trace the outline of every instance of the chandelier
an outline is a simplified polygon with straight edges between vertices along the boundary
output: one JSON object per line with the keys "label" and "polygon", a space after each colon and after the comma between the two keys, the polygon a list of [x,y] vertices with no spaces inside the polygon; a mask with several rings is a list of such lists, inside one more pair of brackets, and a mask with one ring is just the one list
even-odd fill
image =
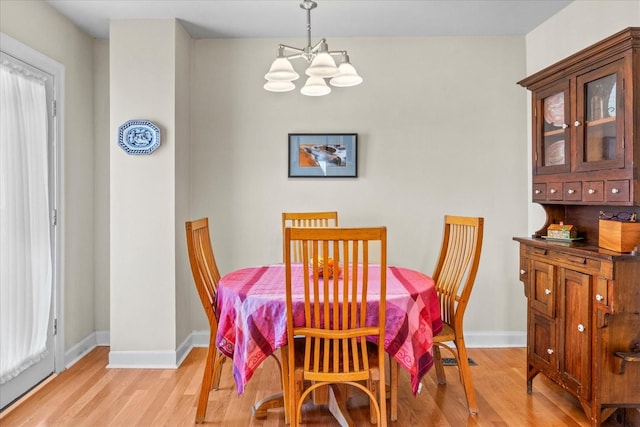
{"label": "chandelier", "polygon": [[[265,77],[267,81],[264,85],[264,89],[274,92],[286,92],[295,89],[294,81],[300,77],[291,64],[290,59],[303,58],[310,64],[304,73],[309,77],[300,91],[303,95],[312,96],[322,96],[330,93],[331,89],[326,83],[325,79],[329,79],[331,85],[337,87],[348,87],[358,85],[363,81],[349,61],[349,57],[346,51],[329,51],[326,39],[322,38],[317,44],[311,46],[311,10],[317,7],[317,3],[312,0],[303,0],[299,7],[307,11],[307,47],[300,48],[279,44],[277,56]],[[340,57],[340,63],[337,67],[332,55]]]}

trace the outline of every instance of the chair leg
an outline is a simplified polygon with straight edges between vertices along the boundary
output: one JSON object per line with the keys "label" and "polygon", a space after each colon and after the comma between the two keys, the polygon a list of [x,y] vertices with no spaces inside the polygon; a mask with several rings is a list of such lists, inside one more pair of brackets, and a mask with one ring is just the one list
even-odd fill
{"label": "chair leg", "polygon": [[289,403],[291,398],[290,396],[288,375],[289,371],[287,347],[285,346],[280,349],[281,359],[281,364],[279,364],[280,372],[281,383],[283,392],[283,397],[285,417],[285,424],[291,424],[292,417]]}
{"label": "chair leg", "polygon": [[219,350],[216,350],[214,358],[214,366],[212,374],[212,390],[218,390],[221,376],[222,367],[227,358],[220,353]]}
{"label": "chair leg", "polygon": [[446,384],[446,377],[442,361],[440,346],[435,343],[433,347],[434,359],[434,363],[438,380],[438,384]]}
{"label": "chair leg", "polygon": [[380,410],[380,427],[387,427],[387,415],[386,396],[385,377],[378,378],[379,394],[380,392],[378,401]]}
{"label": "chair leg", "polygon": [[399,364],[391,357],[389,357],[390,361],[390,417],[391,421],[397,421],[398,417],[398,400]]}
{"label": "chair leg", "polygon": [[456,338],[455,343],[458,353],[458,360],[460,372],[470,414],[474,415],[478,413],[478,409],[476,400],[475,391],[473,385],[468,359],[468,356],[465,343],[463,338]]}
{"label": "chair leg", "polygon": [[[296,373],[293,377],[293,383],[290,378],[289,384],[290,402],[290,412],[289,416],[290,418],[291,426],[297,427],[301,424],[302,412],[301,408],[302,404],[301,400],[303,385],[304,387],[304,381],[302,377],[302,373]],[[294,363],[292,360],[287,363]]]}
{"label": "chair leg", "polygon": [[[367,383],[367,388],[371,391],[374,396],[378,396],[379,391],[380,392],[380,396],[384,396],[384,387],[380,390],[377,389],[378,382],[368,378]],[[373,399],[369,398],[370,405],[370,424],[377,424],[378,416]]]}
{"label": "chair leg", "polygon": [[217,350],[215,346],[209,346],[205,365],[198,403],[195,422],[198,423],[203,423],[206,413],[209,393],[212,387],[214,372],[214,366]]}

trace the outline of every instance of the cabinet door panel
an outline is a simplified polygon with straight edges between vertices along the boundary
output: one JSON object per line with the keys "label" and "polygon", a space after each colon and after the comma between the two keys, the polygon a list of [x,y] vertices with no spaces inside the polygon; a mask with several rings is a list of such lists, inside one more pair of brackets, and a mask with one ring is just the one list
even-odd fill
{"label": "cabinet door panel", "polygon": [[530,288],[529,295],[531,308],[532,308],[552,318],[555,317],[556,295],[555,278],[556,266],[535,260],[532,260],[530,269]]}
{"label": "cabinet door panel", "polygon": [[534,150],[533,157],[534,161],[533,170],[534,174],[543,174],[569,172],[570,168],[570,128],[567,123],[570,118],[570,102],[569,81],[567,80],[558,84],[535,93],[534,98]]}
{"label": "cabinet door panel", "polygon": [[560,283],[563,290],[562,294],[561,315],[564,321],[561,337],[562,354],[560,358],[560,371],[566,386],[573,390],[586,399],[590,398],[591,360],[591,299],[591,292],[593,277],[587,274],[562,268],[560,272]]}
{"label": "cabinet door panel", "polygon": [[624,112],[623,91],[624,60],[620,60],[579,76],[576,80],[577,92],[576,102],[577,108],[577,116],[574,125],[576,129],[576,158],[575,171],[584,171],[624,168]]}
{"label": "cabinet door panel", "polygon": [[529,363],[545,373],[545,375],[557,377],[558,368],[557,361],[556,336],[556,325],[553,320],[539,313],[534,310],[530,310],[529,314],[528,329],[528,357]]}

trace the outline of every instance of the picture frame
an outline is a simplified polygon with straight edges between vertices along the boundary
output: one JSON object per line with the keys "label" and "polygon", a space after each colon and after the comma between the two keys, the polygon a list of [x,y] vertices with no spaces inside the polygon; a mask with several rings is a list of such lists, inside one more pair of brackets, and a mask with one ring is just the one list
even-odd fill
{"label": "picture frame", "polygon": [[288,138],[288,177],[320,178],[352,178],[357,177],[357,159],[358,137],[357,133],[326,133],[322,134],[310,133],[289,133]]}

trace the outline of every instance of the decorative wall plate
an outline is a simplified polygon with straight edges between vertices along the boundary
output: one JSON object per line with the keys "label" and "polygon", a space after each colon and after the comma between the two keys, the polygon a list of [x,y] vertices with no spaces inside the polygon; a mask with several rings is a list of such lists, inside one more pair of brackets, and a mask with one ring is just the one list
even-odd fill
{"label": "decorative wall plate", "polygon": [[156,150],[160,145],[160,131],[158,127],[150,121],[142,120],[129,120],[119,127],[118,138],[118,145],[127,153],[133,155],[142,155],[149,154]]}

